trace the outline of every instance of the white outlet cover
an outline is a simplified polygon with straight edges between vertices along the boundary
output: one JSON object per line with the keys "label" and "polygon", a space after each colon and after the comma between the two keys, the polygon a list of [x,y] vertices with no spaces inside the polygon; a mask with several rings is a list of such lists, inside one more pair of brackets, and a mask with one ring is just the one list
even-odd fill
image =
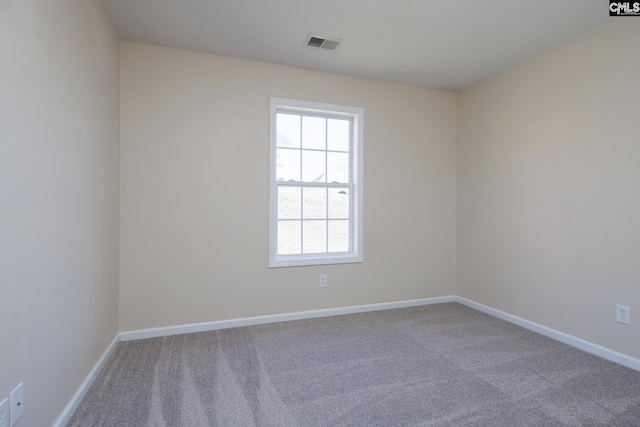
{"label": "white outlet cover", "polygon": [[616,306],[616,321],[620,323],[630,325],[630,309],[629,307],[618,304]]}
{"label": "white outlet cover", "polygon": [[10,426],[13,427],[23,414],[24,410],[24,400],[23,383],[20,383],[10,394],[11,417],[11,421]]}
{"label": "white outlet cover", "polygon": [[327,275],[325,274],[319,276],[319,287],[323,288],[327,287]]}
{"label": "white outlet cover", "polygon": [[6,398],[1,402],[0,403],[0,427],[8,427],[9,418],[8,403],[8,399]]}

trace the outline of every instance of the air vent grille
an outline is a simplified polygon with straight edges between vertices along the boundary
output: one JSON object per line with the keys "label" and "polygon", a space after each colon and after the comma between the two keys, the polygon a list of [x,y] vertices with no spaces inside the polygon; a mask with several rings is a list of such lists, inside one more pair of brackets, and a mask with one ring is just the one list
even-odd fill
{"label": "air vent grille", "polygon": [[318,36],[313,34],[309,34],[303,46],[315,48],[320,48],[326,50],[333,51],[337,49],[341,44],[342,40],[338,39],[331,39],[323,37]]}

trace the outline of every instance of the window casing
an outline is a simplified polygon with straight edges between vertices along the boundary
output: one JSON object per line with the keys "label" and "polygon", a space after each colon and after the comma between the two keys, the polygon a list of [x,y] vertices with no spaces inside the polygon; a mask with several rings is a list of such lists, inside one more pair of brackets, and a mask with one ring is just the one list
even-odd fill
{"label": "window casing", "polygon": [[359,108],[278,98],[271,98],[270,119],[271,125],[270,148],[270,208],[269,267],[281,267],[362,262],[362,206],[363,184],[362,179],[363,109]]}

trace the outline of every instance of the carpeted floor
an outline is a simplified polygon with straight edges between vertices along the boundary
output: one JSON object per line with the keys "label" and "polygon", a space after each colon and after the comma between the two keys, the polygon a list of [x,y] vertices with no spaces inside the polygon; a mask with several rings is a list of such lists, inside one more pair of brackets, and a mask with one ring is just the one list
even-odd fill
{"label": "carpeted floor", "polygon": [[243,426],[493,426],[640,426],[640,373],[584,352],[455,303],[255,326],[120,343],[75,414],[68,426],[150,426],[154,427]]}

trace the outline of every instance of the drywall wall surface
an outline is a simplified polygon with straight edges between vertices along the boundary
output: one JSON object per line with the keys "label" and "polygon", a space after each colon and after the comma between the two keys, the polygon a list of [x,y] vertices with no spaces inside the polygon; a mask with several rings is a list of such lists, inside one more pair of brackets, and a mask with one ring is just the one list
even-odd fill
{"label": "drywall wall surface", "polygon": [[[637,123],[640,116],[640,56],[632,46],[640,37],[640,20],[623,18],[598,29],[462,92],[459,101],[458,190],[458,260],[457,291],[459,295],[634,357],[640,357],[640,143]],[[632,307],[631,326],[615,323],[615,303]]]}
{"label": "drywall wall surface", "polygon": [[[457,100],[455,93],[364,79],[123,41],[121,49],[121,331],[147,328],[452,294],[455,286],[455,158]],[[364,263],[356,264],[268,269],[269,157],[269,105],[271,96],[364,108]],[[318,274],[328,274],[328,288],[318,289]]]}
{"label": "drywall wall surface", "polygon": [[119,39],[98,0],[69,0],[63,1],[21,0],[0,2],[0,397],[5,398],[19,382],[24,382],[25,411],[17,426],[51,426],[118,332],[119,100]]}

